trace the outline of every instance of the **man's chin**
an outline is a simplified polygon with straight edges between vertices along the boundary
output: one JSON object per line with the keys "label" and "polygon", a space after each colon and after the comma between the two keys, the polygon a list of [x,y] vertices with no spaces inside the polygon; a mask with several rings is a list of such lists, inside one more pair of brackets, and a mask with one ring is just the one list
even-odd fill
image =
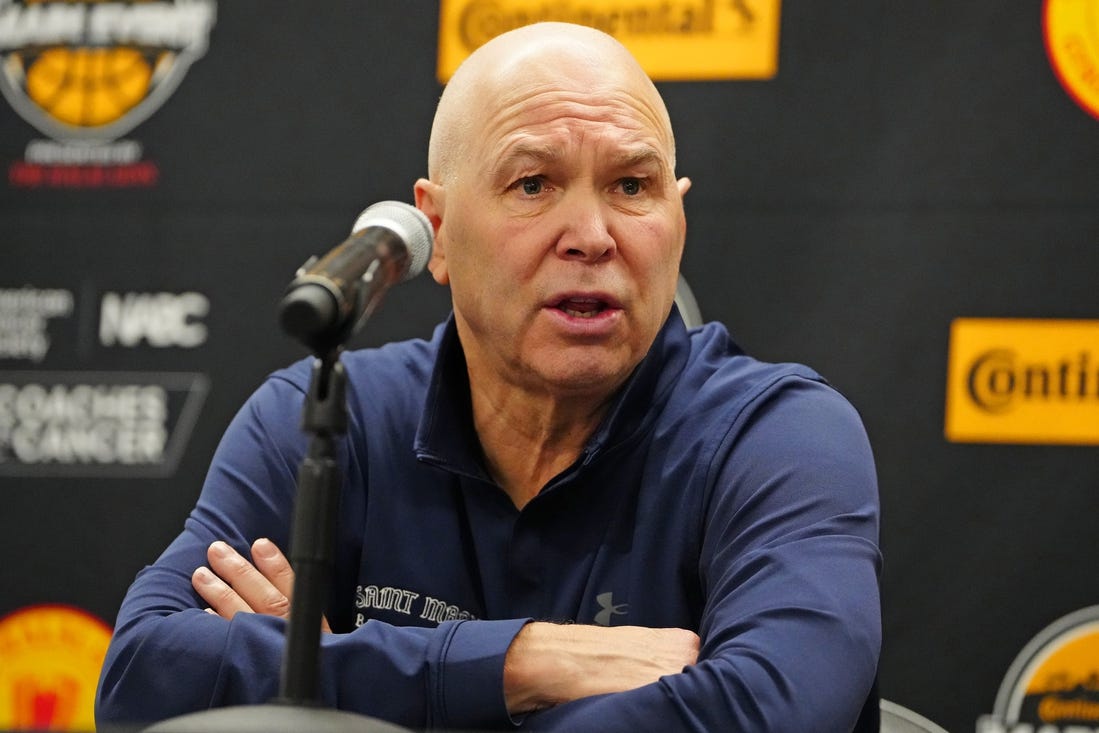
{"label": "man's chin", "polygon": [[627,379],[635,364],[623,363],[621,359],[613,360],[581,357],[572,359],[554,359],[552,364],[544,362],[535,371],[548,392],[565,397],[590,397],[596,399],[603,399],[615,392]]}

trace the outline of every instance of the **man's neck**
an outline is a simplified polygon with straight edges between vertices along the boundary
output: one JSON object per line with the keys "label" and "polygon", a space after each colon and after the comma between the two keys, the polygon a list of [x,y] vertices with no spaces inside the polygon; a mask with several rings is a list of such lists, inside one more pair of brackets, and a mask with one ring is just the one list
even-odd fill
{"label": "man's neck", "polygon": [[471,396],[474,424],[483,450],[488,470],[518,508],[522,509],[555,476],[575,462],[606,412],[610,400],[585,397],[562,398],[543,394],[534,394],[513,388],[494,389],[478,388],[478,381],[471,378]]}

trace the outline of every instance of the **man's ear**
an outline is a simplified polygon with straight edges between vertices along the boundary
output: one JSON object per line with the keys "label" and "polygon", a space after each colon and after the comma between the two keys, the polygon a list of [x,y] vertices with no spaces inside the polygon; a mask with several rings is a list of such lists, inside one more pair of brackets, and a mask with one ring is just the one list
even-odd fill
{"label": "man's ear", "polygon": [[446,286],[449,282],[449,275],[447,270],[444,238],[441,234],[442,220],[445,207],[445,187],[420,177],[414,185],[415,206],[427,216],[433,228],[434,240],[431,257],[427,266],[436,282]]}
{"label": "man's ear", "polygon": [[685,196],[688,191],[691,187],[691,180],[686,177],[682,177],[677,180],[677,187],[681,198]]}

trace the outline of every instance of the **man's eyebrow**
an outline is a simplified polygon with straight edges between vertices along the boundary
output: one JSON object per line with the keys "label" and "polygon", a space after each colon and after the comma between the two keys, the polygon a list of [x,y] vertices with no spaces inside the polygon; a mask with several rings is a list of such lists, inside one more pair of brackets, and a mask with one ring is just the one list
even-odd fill
{"label": "man's eyebrow", "polygon": [[655,147],[645,145],[634,149],[623,151],[614,157],[614,164],[619,167],[625,168],[636,167],[640,167],[653,164],[663,167],[666,159]]}

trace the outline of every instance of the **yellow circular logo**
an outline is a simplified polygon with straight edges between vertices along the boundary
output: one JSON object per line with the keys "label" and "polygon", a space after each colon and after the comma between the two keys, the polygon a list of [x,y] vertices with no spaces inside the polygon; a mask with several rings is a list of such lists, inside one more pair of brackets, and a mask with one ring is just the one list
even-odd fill
{"label": "yellow circular logo", "polygon": [[1099,606],[1080,610],[1056,621],[1037,635],[1016,658],[1004,680],[997,696],[992,716],[987,716],[978,722],[978,733],[1036,731],[1052,733],[1099,730]]}
{"label": "yellow circular logo", "polygon": [[1045,0],[1043,15],[1044,37],[1050,62],[1060,82],[1069,94],[1086,112],[1099,119],[1099,0]]}
{"label": "yellow circular logo", "polygon": [[94,731],[94,698],[100,671],[111,635],[111,628],[95,617],[76,608],[50,605],[23,608],[0,619],[0,729],[27,730]]}

